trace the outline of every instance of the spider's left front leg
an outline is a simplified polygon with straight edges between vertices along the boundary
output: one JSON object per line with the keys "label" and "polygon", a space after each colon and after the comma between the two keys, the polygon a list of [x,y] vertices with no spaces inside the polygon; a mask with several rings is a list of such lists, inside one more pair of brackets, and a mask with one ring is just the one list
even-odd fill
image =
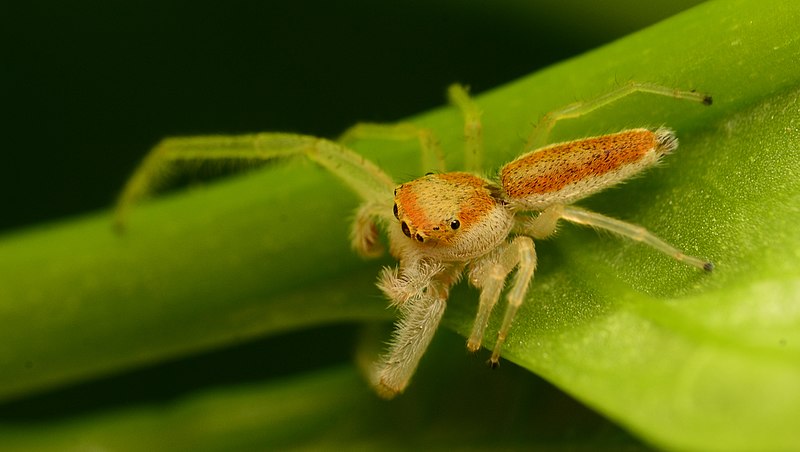
{"label": "spider's left front leg", "polygon": [[490,314],[498,300],[505,281],[509,273],[516,267],[517,269],[512,286],[507,296],[508,303],[490,361],[493,368],[498,365],[500,352],[519,306],[523,303],[529,284],[533,277],[537,262],[534,244],[531,238],[523,236],[518,236],[512,241],[504,245],[498,250],[488,255],[474,265],[470,275],[470,281],[473,285],[481,290],[481,294],[478,312],[467,346],[470,351],[477,351],[480,347],[485,329],[488,323]]}

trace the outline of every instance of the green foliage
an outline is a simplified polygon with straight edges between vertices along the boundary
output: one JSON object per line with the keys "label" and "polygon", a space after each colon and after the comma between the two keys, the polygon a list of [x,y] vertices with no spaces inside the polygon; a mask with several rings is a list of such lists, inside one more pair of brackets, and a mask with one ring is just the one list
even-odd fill
{"label": "green foliage", "polygon": [[[589,116],[557,125],[553,139],[573,138],[636,126],[666,124],[676,130],[682,145],[659,169],[584,203],[589,208],[646,226],[670,242],[716,263],[716,271],[708,276],[641,246],[566,225],[554,240],[537,244],[540,263],[529,298],[517,317],[503,357],[539,375],[653,445],[684,449],[788,449],[800,440],[800,239],[800,36],[796,31],[800,10],[793,2],[727,1],[703,5],[605,47],[479,96],[489,163],[498,166],[518,153],[531,123],[548,110],[601,93],[629,79],[707,91],[715,97],[713,107],[643,95],[633,96]],[[107,213],[6,236],[0,243],[0,397],[7,400],[188,354],[317,325],[390,319],[373,283],[379,264],[359,261],[347,248],[347,221],[356,200],[335,179],[309,163],[297,161],[160,199],[133,211],[128,234],[114,236]],[[486,376],[478,365],[465,365],[461,345],[441,333],[406,396],[393,403],[375,401],[350,367],[251,385],[222,387],[161,406],[124,408],[75,420],[0,424],[0,447],[63,449],[108,446],[118,450],[171,449],[181,445],[213,451],[304,443],[310,447],[417,445],[428,447],[566,445],[636,445],[594,417],[560,418],[537,377],[509,366]],[[414,175],[418,152],[412,143],[360,142],[353,146],[400,180]],[[461,158],[460,118],[453,108],[443,108],[413,119],[437,132],[453,169]],[[475,309],[476,292],[461,286],[453,295],[445,319],[445,327],[467,335]],[[538,422],[555,428],[521,433]]]}

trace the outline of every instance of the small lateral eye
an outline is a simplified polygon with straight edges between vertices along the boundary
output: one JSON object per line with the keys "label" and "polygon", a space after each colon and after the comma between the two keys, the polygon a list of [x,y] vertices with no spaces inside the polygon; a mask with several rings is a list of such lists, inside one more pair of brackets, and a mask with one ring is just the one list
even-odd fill
{"label": "small lateral eye", "polygon": [[460,226],[460,221],[457,219],[455,219],[451,221],[450,226],[453,230],[458,229]]}
{"label": "small lateral eye", "polygon": [[411,237],[410,229],[405,221],[404,221],[402,222],[401,223],[401,229],[405,236],[406,235],[407,237]]}
{"label": "small lateral eye", "polygon": [[396,203],[395,203],[393,207],[393,213],[395,217],[395,218],[399,219],[398,207]]}

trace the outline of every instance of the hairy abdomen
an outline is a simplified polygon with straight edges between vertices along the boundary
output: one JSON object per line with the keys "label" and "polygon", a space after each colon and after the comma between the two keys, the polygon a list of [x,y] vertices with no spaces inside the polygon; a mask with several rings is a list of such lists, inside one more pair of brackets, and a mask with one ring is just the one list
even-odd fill
{"label": "hairy abdomen", "polygon": [[661,156],[677,148],[677,140],[670,129],[661,128],[654,131],[646,129],[632,129],[617,133],[551,145],[523,155],[503,167],[500,172],[500,180],[509,201],[514,207],[527,210],[540,210],[554,204],[569,204],[629,178],[658,162]]}

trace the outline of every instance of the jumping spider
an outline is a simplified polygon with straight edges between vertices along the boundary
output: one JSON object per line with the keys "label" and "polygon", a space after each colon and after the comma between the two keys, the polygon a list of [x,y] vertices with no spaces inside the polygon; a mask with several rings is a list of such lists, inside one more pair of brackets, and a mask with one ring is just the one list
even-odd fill
{"label": "jumping spider", "polygon": [[[120,228],[131,205],[156,189],[170,173],[163,170],[170,164],[218,159],[265,160],[304,155],[334,173],[363,199],[351,227],[351,245],[361,256],[372,257],[382,254],[379,229],[387,231],[390,252],[400,265],[382,270],[377,284],[401,314],[387,352],[369,371],[371,382],[379,394],[389,399],[405,390],[442,317],[451,287],[465,274],[470,283],[481,291],[478,312],[466,347],[473,352],[479,350],[490,315],[499,298],[508,275],[516,269],[507,297],[508,302],[489,362],[496,367],[502,348],[519,306],[523,303],[537,263],[534,241],[552,235],[559,219],[606,230],[647,244],[661,252],[704,271],[712,271],[712,263],[683,253],[643,228],[577,207],[571,204],[640,173],[677,148],[678,141],[671,129],[635,129],[541,147],[556,121],[580,116],[638,91],[710,104],[710,96],[646,83],[629,83],[593,100],[577,103],[547,114],[532,132],[523,154],[500,169],[498,177],[489,179],[479,175],[482,149],[480,112],[461,85],[450,86],[449,97],[465,117],[466,172],[444,172],[442,154],[429,131],[406,124],[391,126],[360,124],[350,129],[339,142],[309,136],[275,133],[229,136],[183,137],[165,139],[151,151],[128,181],[118,201],[115,220]],[[442,170],[399,185],[376,165],[340,144],[350,139],[368,136],[386,138],[419,138],[424,158]]]}

